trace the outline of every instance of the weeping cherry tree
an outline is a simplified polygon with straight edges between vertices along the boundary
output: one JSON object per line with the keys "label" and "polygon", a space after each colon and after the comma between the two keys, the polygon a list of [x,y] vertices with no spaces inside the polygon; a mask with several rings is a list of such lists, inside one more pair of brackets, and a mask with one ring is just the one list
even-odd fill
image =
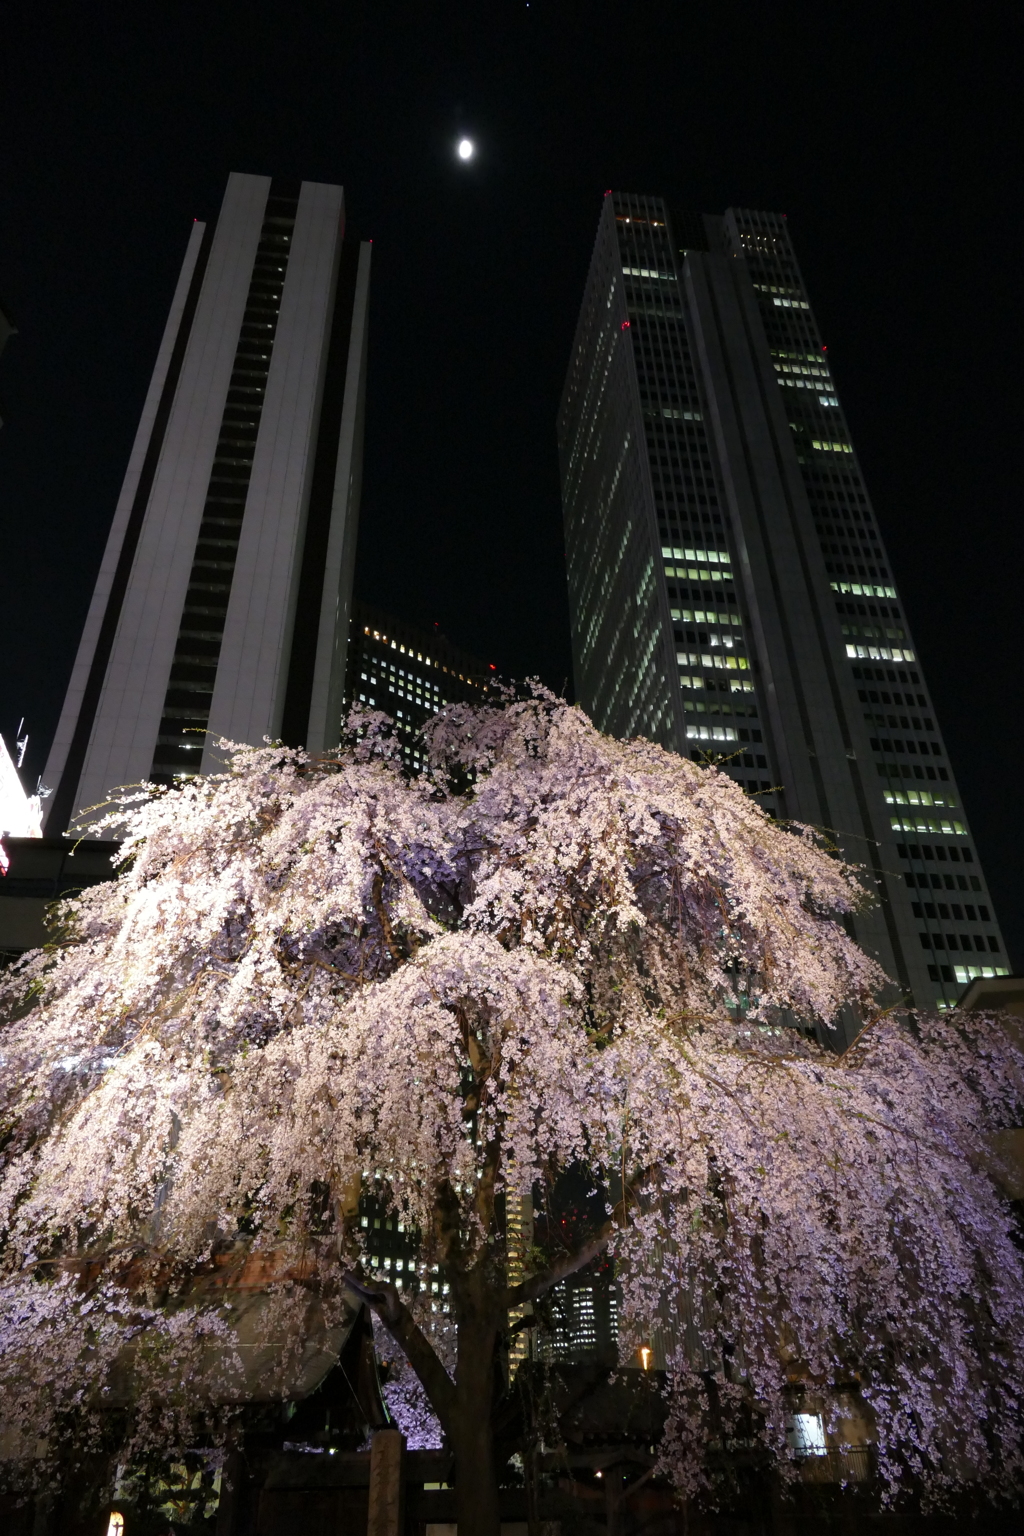
{"label": "weeping cherry tree", "polygon": [[[234,749],[223,774],[125,796],[112,813],[122,839],[120,877],[63,905],[55,942],[5,972],[0,999],[0,1418],[7,1447],[32,1445],[38,1465],[132,1392],[125,1430],[135,1454],[216,1424],[217,1390],[189,1361],[216,1344],[226,1383],[232,1368],[232,1315],[189,1305],[196,1279],[233,1253],[273,1275],[278,1320],[300,1347],[311,1294],[329,1318],[362,1297],[404,1353],[452,1450],[461,1536],[497,1536],[499,1520],[493,1409],[513,1318],[602,1253],[615,1262],[624,1364],[658,1332],[669,1414],[659,1464],[685,1497],[706,1487],[708,1456],[740,1416],[785,1469],[787,1419],[802,1398],[828,1404],[855,1382],[888,1488],[1016,1485],[1024,1356],[1024,1277],[1010,1209],[985,1171],[991,1134],[1019,1122],[1024,1079],[1020,1048],[998,1021],[898,1016],[876,1005],[886,979],[848,934],[848,919],[871,899],[858,874],[807,828],[777,825],[726,777],[645,742],[601,737],[580,712],[539,691],[524,702],[447,709],[428,729],[430,773],[408,779],[382,716],[353,716],[348,744],[324,761],[275,746]],[[533,1248],[511,1283],[504,1217],[510,1201],[531,1202],[568,1172],[586,1178],[602,1214],[586,1231]],[[418,1274],[401,1289],[375,1263],[358,1213],[369,1195],[418,1235]],[[839,1010],[853,1008],[866,1027],[842,1055],[827,1042]]]}

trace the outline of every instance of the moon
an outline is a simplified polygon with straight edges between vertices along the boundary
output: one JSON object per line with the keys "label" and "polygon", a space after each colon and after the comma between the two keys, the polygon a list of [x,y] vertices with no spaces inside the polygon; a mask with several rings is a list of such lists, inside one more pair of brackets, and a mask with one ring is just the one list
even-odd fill
{"label": "moon", "polygon": [[472,141],[467,138],[463,138],[458,144],[457,151],[459,158],[464,161],[471,159],[475,151],[475,147]]}

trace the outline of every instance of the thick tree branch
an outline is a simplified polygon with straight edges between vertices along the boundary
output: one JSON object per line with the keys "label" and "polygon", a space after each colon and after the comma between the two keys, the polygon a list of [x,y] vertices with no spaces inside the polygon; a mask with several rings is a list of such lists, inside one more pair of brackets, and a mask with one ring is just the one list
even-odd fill
{"label": "thick tree branch", "polygon": [[406,1355],[422,1386],[446,1434],[451,1438],[456,1392],[455,1386],[430,1343],[415,1321],[395,1288],[389,1284],[368,1285],[356,1274],[347,1271],[343,1276],[344,1283],[371,1308]]}
{"label": "thick tree branch", "polygon": [[558,1284],[561,1280],[583,1268],[607,1248],[615,1229],[614,1223],[608,1221],[596,1237],[572,1255],[514,1287],[507,1289],[501,1301],[502,1310],[507,1310],[517,1307],[536,1299]]}
{"label": "thick tree branch", "polygon": [[383,894],[385,881],[383,871],[374,876],[371,890],[373,905],[379,921],[385,944],[395,964],[400,965],[404,959],[395,941],[392,926],[387,912]]}

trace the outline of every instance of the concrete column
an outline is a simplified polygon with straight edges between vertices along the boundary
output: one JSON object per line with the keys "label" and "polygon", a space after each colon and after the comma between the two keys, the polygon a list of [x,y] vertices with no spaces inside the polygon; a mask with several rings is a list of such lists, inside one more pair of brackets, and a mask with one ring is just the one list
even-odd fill
{"label": "concrete column", "polygon": [[370,1478],[367,1536],[402,1536],[403,1521],[404,1465],[405,1440],[401,1432],[395,1429],[383,1429],[374,1434],[371,1447]]}

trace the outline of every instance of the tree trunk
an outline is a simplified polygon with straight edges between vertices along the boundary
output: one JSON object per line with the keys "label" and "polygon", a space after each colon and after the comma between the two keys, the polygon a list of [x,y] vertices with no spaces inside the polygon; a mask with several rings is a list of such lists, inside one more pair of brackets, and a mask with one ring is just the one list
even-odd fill
{"label": "tree trunk", "polygon": [[499,1492],[493,1433],[494,1408],[498,1392],[496,1352],[500,1334],[507,1318],[507,1296],[503,1284],[495,1284],[486,1261],[460,1279],[457,1309],[457,1364],[453,1384],[434,1349],[392,1287],[374,1288],[352,1273],[345,1276],[346,1283],[371,1304],[409,1360],[441,1424],[455,1459],[455,1483],[458,1536],[500,1536]]}
{"label": "tree trunk", "polygon": [[455,1458],[457,1536],[500,1536],[499,1493],[493,1441],[493,1413],[495,1394],[495,1353],[498,1329],[494,1319],[486,1314],[471,1315],[459,1323],[455,1403],[450,1436]]}

